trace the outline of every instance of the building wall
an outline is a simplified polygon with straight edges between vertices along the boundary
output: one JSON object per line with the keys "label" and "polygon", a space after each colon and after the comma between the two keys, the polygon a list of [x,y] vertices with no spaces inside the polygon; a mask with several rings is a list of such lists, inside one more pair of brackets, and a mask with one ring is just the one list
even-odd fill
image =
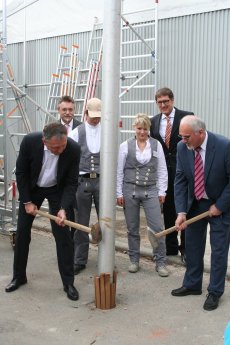
{"label": "building wall", "polygon": [[[159,20],[158,35],[158,87],[167,86],[173,89],[175,96],[175,105],[179,108],[193,111],[206,121],[208,129],[230,137],[230,125],[229,120],[230,104],[229,99],[230,90],[230,9]],[[59,47],[63,44],[70,48],[72,43],[79,44],[79,58],[84,61],[86,56],[89,37],[89,32],[75,34],[37,40],[27,42],[26,53],[26,81],[23,80],[23,43],[8,45],[8,54],[10,62],[13,68],[17,84],[37,84],[50,82],[51,76],[56,70]],[[27,88],[28,94],[44,107],[46,107],[48,91],[48,86]],[[27,101],[28,109],[34,129],[40,129],[44,115],[35,107],[31,107]],[[148,108],[149,115],[155,112],[153,103],[152,108]],[[132,106],[132,115],[136,113]],[[126,126],[131,126],[129,121]]]}

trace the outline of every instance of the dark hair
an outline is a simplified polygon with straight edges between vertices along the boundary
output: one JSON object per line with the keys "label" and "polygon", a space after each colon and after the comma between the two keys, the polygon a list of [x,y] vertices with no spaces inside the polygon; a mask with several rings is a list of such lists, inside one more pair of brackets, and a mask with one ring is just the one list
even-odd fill
{"label": "dark hair", "polygon": [[74,100],[71,96],[65,95],[63,96],[62,96],[58,102],[58,107],[62,102],[66,102],[75,104]]}
{"label": "dark hair", "polygon": [[55,123],[51,123],[45,126],[43,130],[43,138],[47,141],[51,139],[52,137],[56,137],[57,139],[61,139],[64,137],[62,136],[67,136],[67,130],[65,126],[59,122],[53,122]]}
{"label": "dark hair", "polygon": [[174,95],[172,91],[172,90],[167,87],[164,87],[158,90],[157,91],[155,95],[155,100],[157,101],[158,98],[162,96],[167,96],[172,100],[174,99]]}

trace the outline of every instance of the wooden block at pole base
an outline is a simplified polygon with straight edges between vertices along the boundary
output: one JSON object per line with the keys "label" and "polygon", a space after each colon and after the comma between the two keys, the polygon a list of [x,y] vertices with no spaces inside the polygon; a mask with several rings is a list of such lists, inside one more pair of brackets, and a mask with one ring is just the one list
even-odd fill
{"label": "wooden block at pole base", "polygon": [[101,276],[96,276],[94,280],[95,288],[95,304],[97,308],[105,310],[108,309],[114,308],[116,305],[116,290],[117,272],[113,272],[113,277],[112,282],[111,284],[110,274],[108,273],[103,273],[99,275]]}
{"label": "wooden block at pole base", "polygon": [[97,308],[100,308],[100,277],[96,277],[94,278],[95,290],[95,304]]}

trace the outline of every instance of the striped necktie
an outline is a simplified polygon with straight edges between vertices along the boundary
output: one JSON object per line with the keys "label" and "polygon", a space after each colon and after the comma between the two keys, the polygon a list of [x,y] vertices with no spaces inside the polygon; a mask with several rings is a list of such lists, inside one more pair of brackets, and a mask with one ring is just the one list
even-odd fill
{"label": "striped necktie", "polygon": [[204,196],[205,189],[204,188],[204,170],[202,158],[200,154],[201,147],[198,147],[195,149],[196,153],[196,154],[194,162],[194,191],[195,197],[198,201],[199,200]]}
{"label": "striped necktie", "polygon": [[167,147],[168,149],[169,147],[170,139],[172,126],[170,120],[169,116],[166,117],[167,122],[165,134],[165,144]]}

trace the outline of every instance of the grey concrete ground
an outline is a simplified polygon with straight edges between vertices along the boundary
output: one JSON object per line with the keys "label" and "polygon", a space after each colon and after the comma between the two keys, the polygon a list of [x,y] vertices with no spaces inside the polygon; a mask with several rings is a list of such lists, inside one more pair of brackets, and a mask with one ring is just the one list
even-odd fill
{"label": "grey concrete ground", "polygon": [[[129,262],[125,249],[116,252],[116,266],[118,273],[117,293],[116,297],[117,305],[114,309],[104,311],[94,308],[94,287],[93,278],[97,273],[97,246],[91,245],[88,268],[75,278],[75,284],[79,291],[80,297],[79,301],[75,302],[68,300],[63,290],[57,267],[55,245],[52,235],[48,232],[37,230],[33,230],[28,266],[28,283],[13,293],[5,293],[4,288],[11,279],[13,255],[8,236],[0,235],[0,345],[7,345],[105,345],[150,345],[222,345],[224,330],[230,318],[230,282],[226,279],[226,291],[222,298],[218,309],[211,312],[204,311],[202,307],[205,299],[209,276],[208,272],[204,274],[203,292],[202,296],[189,296],[178,298],[170,295],[171,290],[180,286],[184,275],[184,268],[180,263],[180,257],[173,257],[169,258],[170,277],[166,278],[160,278],[155,271],[153,262],[145,256],[141,261],[141,270],[135,274],[128,273],[127,269]],[[121,222],[122,213],[118,215],[118,227],[124,232],[123,236],[119,235],[117,241],[125,248],[127,242],[123,226]],[[48,223],[38,217],[35,226],[41,228],[49,228]],[[149,253],[150,249],[143,235],[143,253]],[[209,265],[209,246],[205,256],[207,269]]]}

